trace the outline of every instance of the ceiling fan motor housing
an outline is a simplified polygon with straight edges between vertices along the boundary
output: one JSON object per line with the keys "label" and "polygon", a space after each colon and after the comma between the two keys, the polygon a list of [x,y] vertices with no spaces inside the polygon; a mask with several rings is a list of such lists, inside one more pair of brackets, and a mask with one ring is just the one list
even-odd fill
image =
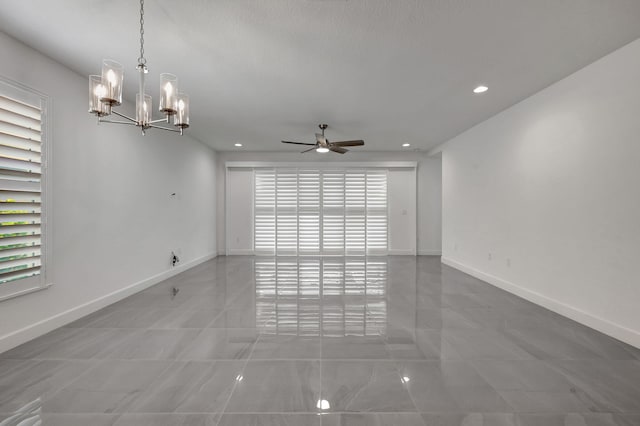
{"label": "ceiling fan motor housing", "polygon": [[282,143],[301,145],[306,145],[314,147],[301,152],[303,153],[315,150],[319,152],[326,152],[330,151],[343,154],[349,151],[343,147],[346,146],[360,146],[364,145],[364,140],[339,141],[337,142],[331,142],[326,139],[324,134],[329,125],[325,124],[319,124],[318,126],[321,130],[321,134],[316,134],[316,143],[307,143],[286,141],[282,141]]}

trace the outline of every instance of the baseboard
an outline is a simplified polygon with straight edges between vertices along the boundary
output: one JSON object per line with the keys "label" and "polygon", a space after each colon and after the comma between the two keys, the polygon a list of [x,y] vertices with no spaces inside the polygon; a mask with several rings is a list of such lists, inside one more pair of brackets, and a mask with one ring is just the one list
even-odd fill
{"label": "baseboard", "polygon": [[406,255],[415,256],[416,254],[415,250],[411,249],[389,249],[388,254],[389,255]]}
{"label": "baseboard", "polygon": [[254,255],[254,251],[251,249],[229,249],[227,255],[231,256],[238,255]]}
{"label": "baseboard", "polygon": [[[254,255],[254,252],[252,250],[242,249],[230,249],[228,253],[226,251],[222,250],[218,252],[218,256],[223,256],[227,255],[231,256],[236,255]],[[441,250],[418,250],[417,255],[424,256],[441,256],[442,253]],[[412,250],[397,250],[393,249],[388,252],[389,255],[416,255],[416,253]]]}
{"label": "baseboard", "polygon": [[442,255],[442,251],[440,250],[419,250],[418,253],[418,255],[423,256],[440,256]]}
{"label": "baseboard", "polygon": [[483,272],[447,257],[440,258],[442,263],[459,270],[538,305],[571,319],[586,326],[594,329],[635,347],[640,349],[640,333],[636,331],[588,313],[574,307],[550,298],[541,294],[524,288],[513,283]]}
{"label": "baseboard", "polygon": [[152,286],[160,282],[177,274],[216,257],[216,253],[211,253],[163,272],[91,301],[45,319],[21,329],[0,337],[0,353],[4,352],[56,329],[72,322]]}

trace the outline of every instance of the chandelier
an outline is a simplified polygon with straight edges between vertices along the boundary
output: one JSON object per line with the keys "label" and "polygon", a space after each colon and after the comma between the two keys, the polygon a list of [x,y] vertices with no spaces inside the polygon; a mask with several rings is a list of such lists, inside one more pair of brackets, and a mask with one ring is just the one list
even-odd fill
{"label": "chandelier", "polygon": [[[115,110],[114,107],[121,105],[124,72],[121,64],[112,60],[103,60],[101,75],[89,75],[89,113],[96,115],[99,122],[132,125],[140,127],[143,135],[147,129],[152,128],[175,132],[183,134],[183,130],[189,127],[189,97],[182,93],[178,92],[178,81],[175,75],[167,73],[160,74],[160,93],[159,110],[166,117],[156,120],[152,120],[152,99],[150,95],[145,94],[145,76],[148,72],[144,55],[144,0],[140,0],[140,54],[137,67],[139,78],[139,91],[136,95],[135,119]],[[112,114],[122,118],[126,121],[116,120],[110,120],[103,118]],[[164,123],[170,126],[171,116],[175,128],[166,127],[157,124]]]}

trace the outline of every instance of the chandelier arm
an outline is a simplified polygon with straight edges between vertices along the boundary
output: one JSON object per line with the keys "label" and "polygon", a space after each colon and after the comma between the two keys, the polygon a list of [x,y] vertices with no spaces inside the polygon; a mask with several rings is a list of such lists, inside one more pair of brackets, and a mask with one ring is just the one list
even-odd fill
{"label": "chandelier arm", "polygon": [[168,116],[165,118],[149,121],[150,124],[164,122],[168,123],[169,121],[169,116]]}
{"label": "chandelier arm", "polygon": [[153,125],[150,125],[146,127],[152,128],[159,129],[167,131],[174,132],[182,134],[182,131],[180,130],[167,128],[165,127]]}
{"label": "chandelier arm", "polygon": [[118,121],[112,120],[98,119],[99,123],[121,124],[137,126],[135,125],[137,124],[127,121]]}
{"label": "chandelier arm", "polygon": [[112,110],[112,113],[118,116],[126,119],[132,122],[132,124],[136,124],[137,122],[138,121],[130,117],[120,113],[114,110]]}

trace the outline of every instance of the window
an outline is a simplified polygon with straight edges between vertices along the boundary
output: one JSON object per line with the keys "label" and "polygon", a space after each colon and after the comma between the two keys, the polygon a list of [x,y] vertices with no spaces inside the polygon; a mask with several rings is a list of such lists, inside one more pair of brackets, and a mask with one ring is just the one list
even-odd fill
{"label": "window", "polygon": [[44,193],[45,153],[45,116],[47,99],[43,96],[14,84],[0,80],[0,300],[46,287],[45,286],[44,269],[45,249]]}
{"label": "window", "polygon": [[383,169],[341,170],[309,170],[290,168],[255,169],[254,196],[254,252],[260,255],[387,255],[388,241],[387,186],[387,171]]}

